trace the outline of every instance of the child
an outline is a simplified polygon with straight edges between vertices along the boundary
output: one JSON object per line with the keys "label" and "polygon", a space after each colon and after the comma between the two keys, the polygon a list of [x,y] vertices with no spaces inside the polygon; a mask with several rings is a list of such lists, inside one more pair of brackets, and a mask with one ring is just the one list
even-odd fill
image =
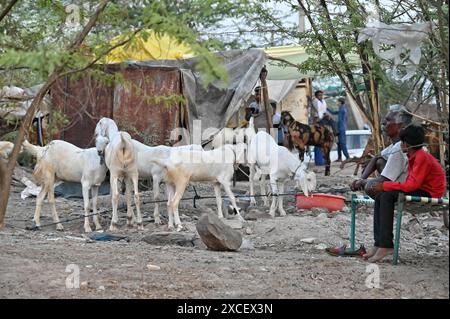
{"label": "child", "polygon": [[401,147],[403,152],[407,154],[408,160],[408,174],[405,183],[389,181],[372,185],[373,191],[382,191],[375,199],[374,220],[374,236],[375,242],[374,246],[364,257],[369,259],[370,262],[375,262],[393,253],[393,228],[394,206],[398,198],[398,193],[403,192],[407,195],[426,197],[442,197],[446,188],[445,175],[443,170],[438,162],[433,156],[422,149],[425,138],[425,132],[421,125],[411,124],[401,130],[400,133]]}

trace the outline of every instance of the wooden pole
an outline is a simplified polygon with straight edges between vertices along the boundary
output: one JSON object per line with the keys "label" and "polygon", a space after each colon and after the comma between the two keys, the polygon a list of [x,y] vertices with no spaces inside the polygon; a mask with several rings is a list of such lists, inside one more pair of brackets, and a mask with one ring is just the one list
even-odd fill
{"label": "wooden pole", "polygon": [[272,115],[270,111],[270,105],[269,100],[267,83],[266,79],[267,75],[267,70],[265,66],[264,66],[260,74],[261,87],[262,95],[263,99],[262,99],[265,110],[266,118],[266,128],[269,135],[273,126],[272,121]]}

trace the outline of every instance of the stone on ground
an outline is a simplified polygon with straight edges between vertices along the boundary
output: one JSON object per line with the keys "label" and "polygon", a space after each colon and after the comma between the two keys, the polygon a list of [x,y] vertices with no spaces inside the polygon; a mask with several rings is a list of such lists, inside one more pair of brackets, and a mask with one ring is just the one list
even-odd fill
{"label": "stone on ground", "polygon": [[188,247],[194,247],[194,240],[196,239],[196,235],[193,233],[171,232],[157,232],[146,236],[142,238],[143,241],[149,244],[162,246],[165,245],[176,245]]}
{"label": "stone on ground", "polygon": [[202,240],[205,244],[210,250],[223,251],[236,251],[241,246],[242,242],[242,238],[241,234],[237,231],[233,229],[222,221],[216,214],[203,214],[199,219],[196,226],[199,235]]}

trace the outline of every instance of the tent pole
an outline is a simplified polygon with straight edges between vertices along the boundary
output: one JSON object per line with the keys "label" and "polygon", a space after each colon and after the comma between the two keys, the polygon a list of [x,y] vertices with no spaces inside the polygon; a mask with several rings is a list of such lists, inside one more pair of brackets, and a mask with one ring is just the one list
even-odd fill
{"label": "tent pole", "polygon": [[271,131],[272,126],[273,128],[272,122],[272,118],[269,112],[270,107],[268,94],[268,90],[266,78],[268,73],[266,67],[264,66],[261,71],[260,76],[261,86],[263,97],[263,103],[265,108],[266,120],[266,125],[267,131],[270,135]]}

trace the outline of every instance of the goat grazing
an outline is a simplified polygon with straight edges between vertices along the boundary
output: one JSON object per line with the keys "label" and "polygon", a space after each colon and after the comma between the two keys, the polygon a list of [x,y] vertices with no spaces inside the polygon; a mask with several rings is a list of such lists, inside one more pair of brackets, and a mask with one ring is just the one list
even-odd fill
{"label": "goat grazing", "polygon": [[165,180],[168,192],[168,201],[169,229],[173,229],[175,224],[177,231],[181,231],[182,227],[178,211],[178,206],[186,188],[191,181],[204,182],[213,182],[219,218],[223,218],[222,207],[222,202],[220,186],[221,184],[229,197],[233,208],[240,219],[242,220],[233,192],[231,190],[231,182],[234,172],[234,166],[237,162],[242,161],[243,152],[240,144],[237,145],[225,145],[215,150],[203,151],[190,150],[192,151],[173,149],[170,158],[164,161],[156,158],[150,160],[165,169]]}
{"label": "goat grazing", "polygon": [[326,160],[325,175],[329,177],[331,163],[330,156],[330,152],[334,142],[334,137],[333,132],[323,125],[318,123],[310,125],[303,124],[295,120],[288,111],[282,111],[281,116],[283,124],[288,127],[288,133],[286,136],[287,142],[287,146],[291,151],[295,146],[298,150],[300,159],[303,163],[305,148],[308,145],[313,145],[320,148]]}
{"label": "goat grazing", "polygon": [[85,215],[84,226],[85,232],[91,232],[88,215],[89,213],[89,190],[92,194],[92,206],[94,214],[93,218],[96,230],[101,229],[97,213],[97,202],[98,188],[105,178],[107,169],[103,162],[102,164],[95,148],[81,149],[67,142],[59,140],[54,140],[44,147],[37,146],[30,144],[26,139],[22,146],[38,159],[37,161],[33,175],[38,183],[42,186],[41,190],[37,197],[34,221],[36,227],[40,227],[40,215],[43,201],[46,194],[51,208],[54,222],[57,223],[56,229],[63,231],[63,227],[59,220],[55,205],[54,188],[55,180],[60,180],[72,182],[81,182],[83,195]]}
{"label": "goat grazing", "polygon": [[[287,180],[292,179],[296,180],[297,184],[306,196],[316,188],[316,178],[314,172],[307,172],[306,167],[299,159],[286,148],[277,144],[271,135],[260,130],[256,135],[250,144],[248,151],[248,161],[250,164],[250,196],[254,196],[253,187],[253,181],[261,176],[265,181],[265,175],[269,174],[270,186],[274,195],[270,209],[270,215],[274,218],[278,203],[278,210],[281,216],[286,215],[283,205],[283,196],[276,196],[279,192],[284,193],[284,185]],[[259,169],[255,175],[255,168]]]}

